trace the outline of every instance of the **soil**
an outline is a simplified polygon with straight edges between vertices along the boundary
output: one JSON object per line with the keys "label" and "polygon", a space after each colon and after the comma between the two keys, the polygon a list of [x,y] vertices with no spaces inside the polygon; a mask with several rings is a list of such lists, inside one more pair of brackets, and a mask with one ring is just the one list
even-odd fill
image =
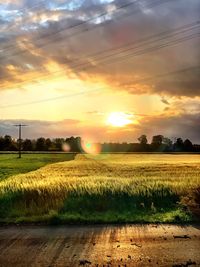
{"label": "soil", "polygon": [[154,225],[128,225],[124,226],[110,225],[97,225],[95,226],[58,226],[54,227],[46,226],[14,226],[0,227],[0,267],[26,267],[64,267],[87,266],[105,267],[110,266],[124,267],[139,266],[171,266],[175,267],[188,266],[200,266],[200,226]]}

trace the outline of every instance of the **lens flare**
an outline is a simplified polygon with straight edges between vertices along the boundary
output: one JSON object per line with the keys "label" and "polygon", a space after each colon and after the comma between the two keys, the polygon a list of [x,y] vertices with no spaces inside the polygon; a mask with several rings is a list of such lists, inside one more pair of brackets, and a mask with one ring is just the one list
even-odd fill
{"label": "lens flare", "polygon": [[71,148],[69,143],[63,143],[62,146],[62,150],[65,152],[70,152]]}
{"label": "lens flare", "polygon": [[91,140],[83,140],[81,143],[82,150],[86,153],[89,154],[97,154],[101,153],[101,145],[100,143],[96,143]]}

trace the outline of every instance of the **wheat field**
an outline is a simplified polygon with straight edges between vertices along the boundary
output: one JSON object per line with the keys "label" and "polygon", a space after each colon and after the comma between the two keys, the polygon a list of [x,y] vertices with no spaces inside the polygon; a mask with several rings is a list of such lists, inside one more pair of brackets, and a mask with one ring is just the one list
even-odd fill
{"label": "wheat field", "polygon": [[185,207],[184,208],[180,201],[192,193],[200,184],[200,155],[156,154],[102,154],[97,156],[87,155],[77,155],[75,160],[51,164],[31,172],[10,177],[0,182],[0,216],[2,221],[44,221],[48,220],[68,222],[80,221],[109,222],[161,222],[187,221],[191,220],[191,216]]}

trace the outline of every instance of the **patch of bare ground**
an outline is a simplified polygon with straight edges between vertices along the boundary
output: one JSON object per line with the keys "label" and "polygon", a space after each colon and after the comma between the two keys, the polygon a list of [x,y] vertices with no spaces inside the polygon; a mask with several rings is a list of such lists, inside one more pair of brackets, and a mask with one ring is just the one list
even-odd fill
{"label": "patch of bare ground", "polygon": [[159,225],[106,226],[68,226],[54,227],[36,226],[4,227],[0,227],[0,267],[27,267],[65,267],[88,266],[104,267],[111,266],[123,267],[142,266],[177,266],[200,266],[200,255],[199,251],[200,243],[200,226],[186,226],[164,225]]}

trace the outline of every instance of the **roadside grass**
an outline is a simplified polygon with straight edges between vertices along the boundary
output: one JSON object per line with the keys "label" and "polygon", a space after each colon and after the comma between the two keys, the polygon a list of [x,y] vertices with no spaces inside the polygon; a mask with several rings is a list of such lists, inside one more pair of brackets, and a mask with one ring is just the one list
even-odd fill
{"label": "roadside grass", "polygon": [[75,211],[62,214],[55,211],[51,211],[47,214],[34,216],[23,216],[12,218],[7,218],[1,219],[1,223],[14,223],[18,224],[21,223],[25,224],[32,223],[41,223],[55,225],[66,224],[95,224],[118,223],[118,224],[125,223],[174,223],[178,224],[185,223],[191,223],[191,215],[187,213],[180,209],[176,208],[177,209],[167,211],[167,210],[160,212],[153,213],[150,211],[145,211],[135,210],[135,212],[128,211],[124,211],[120,213],[119,212],[107,211],[103,213],[101,212],[90,212],[88,211],[84,213],[76,212]]}
{"label": "roadside grass", "polygon": [[195,221],[195,217],[191,213],[183,199],[197,189],[200,183],[200,172],[199,155],[125,155],[110,155],[95,156],[77,155],[74,161],[56,163],[43,167],[36,171],[10,177],[0,182],[0,222],[12,222],[19,223],[38,222],[58,224],[63,223],[146,223],[146,222],[187,223]]}
{"label": "roadside grass", "polygon": [[18,154],[0,154],[0,181],[9,177],[9,176],[16,175],[22,173],[26,173],[40,168],[50,163],[54,163],[62,161],[70,160],[74,159],[75,155],[76,154],[23,154],[21,159],[18,158]]}

